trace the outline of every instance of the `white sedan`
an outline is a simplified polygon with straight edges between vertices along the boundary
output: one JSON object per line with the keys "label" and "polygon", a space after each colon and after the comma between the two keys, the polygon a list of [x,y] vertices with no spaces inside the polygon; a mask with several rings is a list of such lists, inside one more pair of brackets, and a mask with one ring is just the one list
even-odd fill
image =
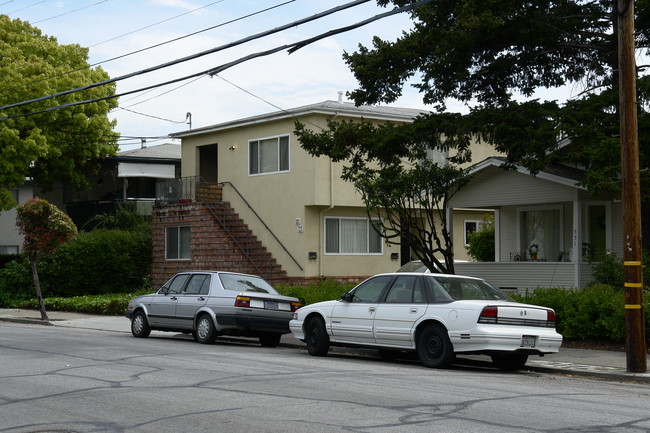
{"label": "white sedan", "polygon": [[529,356],[559,352],[563,337],[555,331],[555,313],[551,308],[517,303],[482,279],[463,276],[435,274],[391,273],[372,276],[337,300],[316,303],[298,309],[289,324],[292,333],[306,344],[310,355],[325,356],[331,346],[350,346],[378,348],[382,357],[391,358],[404,351],[416,351],[421,362],[427,367],[442,368],[452,363],[457,353],[490,355],[494,365],[502,370],[515,370],[523,368]]}

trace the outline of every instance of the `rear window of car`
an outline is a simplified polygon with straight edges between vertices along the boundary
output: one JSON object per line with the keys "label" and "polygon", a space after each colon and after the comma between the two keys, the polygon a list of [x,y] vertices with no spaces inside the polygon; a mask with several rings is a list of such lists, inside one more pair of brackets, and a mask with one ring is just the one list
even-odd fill
{"label": "rear window of car", "polygon": [[248,291],[253,292],[273,294],[278,294],[278,292],[267,282],[263,279],[259,277],[235,274],[219,274],[220,280],[224,289],[233,291],[244,292]]}
{"label": "rear window of car", "polygon": [[478,279],[472,279],[459,277],[431,276],[430,282],[432,283],[434,292],[439,294],[442,289],[454,300],[495,300],[512,301],[512,299],[485,281]]}

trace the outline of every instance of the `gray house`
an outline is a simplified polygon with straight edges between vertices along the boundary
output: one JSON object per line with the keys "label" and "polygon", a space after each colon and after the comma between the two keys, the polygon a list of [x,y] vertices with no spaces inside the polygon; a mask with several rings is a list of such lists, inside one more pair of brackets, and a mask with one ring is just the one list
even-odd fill
{"label": "gray house", "polygon": [[600,260],[612,251],[622,258],[622,210],[620,200],[600,199],[592,197],[584,188],[578,185],[584,174],[582,170],[559,164],[550,166],[533,177],[523,166],[511,171],[502,169],[503,160],[499,158],[488,158],[472,168],[473,177],[469,184],[453,197],[450,203],[451,212],[455,209],[493,209],[495,220],[495,262],[479,262],[457,263],[456,273],[483,277],[499,288],[522,291],[540,287],[584,287],[592,278],[592,263]]}

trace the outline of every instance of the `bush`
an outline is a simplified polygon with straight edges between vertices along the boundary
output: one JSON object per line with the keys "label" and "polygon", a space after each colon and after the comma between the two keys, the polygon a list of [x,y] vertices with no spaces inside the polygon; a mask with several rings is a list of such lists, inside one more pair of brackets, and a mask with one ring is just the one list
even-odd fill
{"label": "bush", "polygon": [[46,296],[74,296],[129,292],[142,288],[149,280],[152,258],[151,234],[118,230],[96,230],[91,232],[81,233],[72,241],[60,247],[51,257],[43,271],[42,283]]}
{"label": "bush", "polygon": [[18,254],[0,254],[0,268],[4,268],[6,265],[14,260],[18,259],[21,256]]}
{"label": "bush", "polygon": [[[92,296],[64,297],[50,297],[44,299],[46,309],[52,311],[63,311],[102,315],[122,315],[126,309],[131,298],[152,292],[149,290],[141,290],[133,293],[112,294]],[[12,305],[13,308],[38,309],[37,299],[30,299],[17,302]]]}
{"label": "bush", "polygon": [[[594,279],[594,284],[604,284],[623,289],[624,285],[624,266],[622,260],[618,258],[615,253],[608,253],[602,261],[593,264],[592,269],[592,276]],[[648,251],[644,250],[643,252],[642,263],[644,264],[643,271],[643,280],[646,287],[650,286],[650,269],[647,265],[650,259],[650,255]]]}
{"label": "bush", "polygon": [[[150,286],[150,273],[152,258],[151,234],[142,231],[106,230],[96,230],[91,232],[82,232],[72,240],[56,249],[53,254],[39,261],[39,274],[44,297],[65,297],[129,292]],[[31,272],[28,261],[23,258],[9,263],[5,269],[0,269],[0,304],[8,299],[22,299],[33,296],[34,292]]]}
{"label": "bush", "polygon": [[469,236],[469,244],[466,248],[469,255],[473,260],[481,262],[491,262],[495,261],[495,237],[494,216],[487,214],[481,220],[476,231]]}
{"label": "bush", "polygon": [[[521,302],[551,307],[555,310],[557,318],[556,330],[567,339],[592,340],[606,340],[614,342],[624,342],[626,334],[624,299],[623,291],[612,286],[601,284],[595,284],[582,290],[548,289],[537,289],[525,295],[512,295],[515,299]],[[650,312],[646,304],[645,312],[646,330],[650,322]]]}
{"label": "bush", "polygon": [[352,283],[341,284],[333,280],[325,280],[320,282],[308,285],[307,287],[297,286],[279,285],[275,287],[278,292],[284,295],[298,298],[303,306],[318,302],[329,300],[339,299],[342,294],[347,292],[353,288],[356,285]]}

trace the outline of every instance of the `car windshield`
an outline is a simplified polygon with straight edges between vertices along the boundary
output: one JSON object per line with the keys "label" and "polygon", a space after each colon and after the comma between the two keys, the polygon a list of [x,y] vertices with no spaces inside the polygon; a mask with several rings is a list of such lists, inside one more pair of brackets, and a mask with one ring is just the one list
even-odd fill
{"label": "car windshield", "polygon": [[269,283],[262,279],[263,278],[248,275],[232,274],[218,274],[224,289],[241,292],[249,291],[262,293],[275,294],[279,294]]}
{"label": "car windshield", "polygon": [[441,289],[448,294],[453,300],[492,300],[513,301],[510,297],[483,280],[459,277],[430,275],[430,281],[435,292],[439,294]]}

